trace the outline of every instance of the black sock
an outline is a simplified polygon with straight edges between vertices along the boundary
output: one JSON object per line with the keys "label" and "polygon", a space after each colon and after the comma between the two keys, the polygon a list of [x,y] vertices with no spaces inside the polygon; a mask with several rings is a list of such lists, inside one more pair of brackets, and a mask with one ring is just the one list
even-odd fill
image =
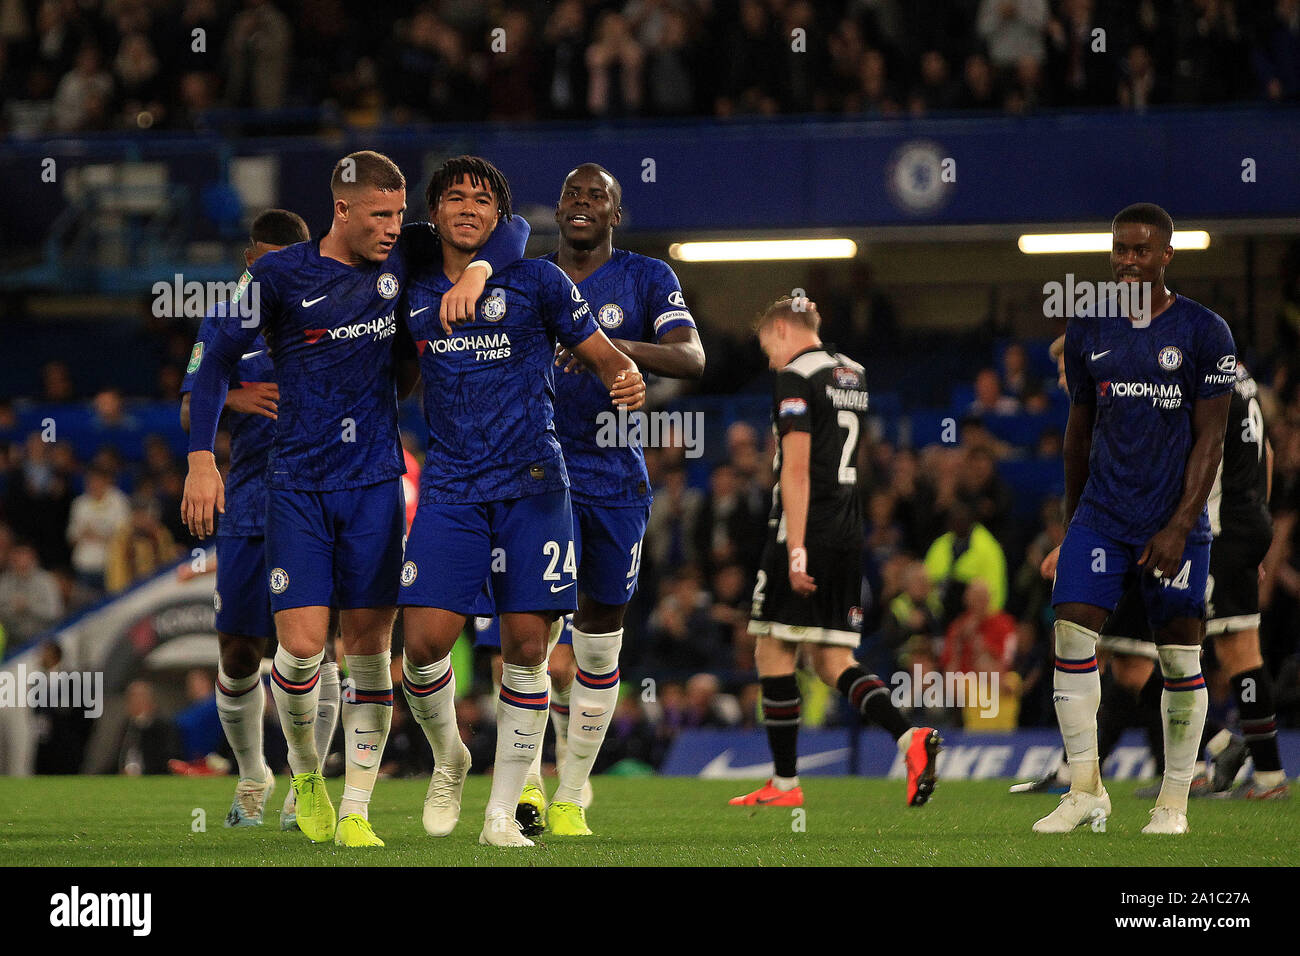
{"label": "black sock", "polygon": [[1118,742],[1124,730],[1131,725],[1134,709],[1134,702],[1131,693],[1117,682],[1108,673],[1102,680],[1100,703],[1097,714],[1098,736],[1098,756],[1099,766],[1103,766]]}
{"label": "black sock", "polygon": [[1275,710],[1271,683],[1263,666],[1237,674],[1230,681],[1239,709],[1242,732],[1253,759],[1256,771],[1277,771],[1282,769],[1277,740]]}
{"label": "black sock", "polygon": [[874,674],[869,674],[860,667],[852,665],[840,675],[835,685],[865,722],[873,721],[897,739],[913,726],[892,703],[887,685]]}
{"label": "black sock", "polygon": [[1157,666],[1139,694],[1136,707],[1136,723],[1145,728],[1148,746],[1155,762],[1157,775],[1164,776],[1164,727],[1162,701],[1164,681],[1161,668]]}
{"label": "black sock", "polygon": [[794,674],[771,677],[764,677],[760,679],[764,723],[774,761],[776,776],[789,778],[797,775],[797,739],[800,720],[801,701],[797,681]]}

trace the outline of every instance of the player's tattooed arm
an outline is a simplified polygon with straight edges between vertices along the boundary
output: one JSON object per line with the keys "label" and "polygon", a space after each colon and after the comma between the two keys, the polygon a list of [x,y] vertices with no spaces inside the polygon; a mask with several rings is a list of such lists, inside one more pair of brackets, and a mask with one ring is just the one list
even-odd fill
{"label": "player's tattooed arm", "polygon": [[1194,443],[1185,468],[1182,496],[1168,524],[1148,542],[1138,563],[1165,576],[1175,575],[1181,564],[1188,534],[1196,527],[1213,485],[1222,458],[1231,392],[1214,397],[1197,399],[1193,411],[1192,422]]}
{"label": "player's tattooed arm", "polygon": [[612,404],[626,407],[629,412],[638,409],[644,404],[645,386],[642,375],[634,361],[615,347],[602,331],[598,330],[573,348],[574,354],[597,374],[609,390]]}
{"label": "player's tattooed arm", "polygon": [[807,597],[816,591],[816,582],[807,572],[806,533],[808,512],[811,493],[810,464],[811,433],[804,431],[790,430],[781,437],[780,495],[786,526],[786,541],[789,558],[788,572],[792,589],[798,594]]}

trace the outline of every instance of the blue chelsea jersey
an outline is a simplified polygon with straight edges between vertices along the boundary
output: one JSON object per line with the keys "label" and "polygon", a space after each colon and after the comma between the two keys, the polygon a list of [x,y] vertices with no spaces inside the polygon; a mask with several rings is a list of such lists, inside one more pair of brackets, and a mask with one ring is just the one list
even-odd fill
{"label": "blue chelsea jersey", "polygon": [[[1135,545],[1144,544],[1167,524],[1182,497],[1185,470],[1194,441],[1193,412],[1196,402],[1230,392],[1236,379],[1235,345],[1227,325],[1220,316],[1180,294],[1169,308],[1142,327],[1123,317],[1071,319],[1067,330],[1064,356],[1068,388],[1073,403],[1097,405],[1087,480],[1073,520]],[[1190,539],[1209,540],[1208,517],[1204,510]]]}
{"label": "blue chelsea jersey", "polygon": [[[225,486],[225,513],[219,517],[217,536],[259,536],[263,534],[266,505],[266,473],[269,454],[276,432],[276,421],[258,414],[241,414],[227,411],[224,416],[231,437],[230,464]],[[275,369],[263,342],[256,342],[251,351],[243,355],[229,383],[231,390],[250,382],[276,382]],[[181,387],[182,395],[190,391],[203,353],[214,338],[225,311],[224,303],[209,312],[200,327],[189,366]]]}
{"label": "blue chelsea jersey", "polygon": [[[643,450],[637,442],[611,444],[606,438],[619,426],[620,418],[599,378],[587,369],[566,373],[556,368],[556,396],[555,423],[569,475],[573,500],[596,505],[646,505],[651,497]],[[676,328],[696,326],[685,304],[680,284],[672,269],[662,261],[615,248],[609,260],[578,284],[578,289],[591,307],[600,328],[610,337],[642,342],[657,342],[666,333]],[[556,252],[543,258],[556,263]],[[624,418],[624,431],[634,432]]]}
{"label": "blue chelsea jersey", "polygon": [[544,260],[520,260],[492,275],[472,321],[454,326],[449,337],[438,320],[441,298],[453,285],[440,268],[413,276],[401,309],[418,353],[430,444],[421,476],[421,502],[470,503],[510,500],[568,487],[565,464],[552,419],[554,392],[553,358],[556,343],[573,348],[598,330],[590,308],[563,272]]}

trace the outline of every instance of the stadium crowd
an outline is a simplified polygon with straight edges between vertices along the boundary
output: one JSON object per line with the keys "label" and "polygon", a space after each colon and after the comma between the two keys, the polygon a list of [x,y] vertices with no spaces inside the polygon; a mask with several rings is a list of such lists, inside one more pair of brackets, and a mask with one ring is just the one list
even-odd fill
{"label": "stadium crowd", "polygon": [[[908,441],[878,412],[878,430],[858,469],[865,521],[862,660],[883,676],[907,672],[997,672],[1001,682],[1000,726],[1056,726],[1052,705],[1050,585],[1038,574],[1042,557],[1064,537],[1059,498],[1039,485],[1026,503],[1008,477],[1007,464],[1038,462],[1059,478],[1061,435],[1048,412],[1062,401],[1043,340],[1004,343],[972,358],[943,415],[958,426],[951,437],[932,442]],[[171,363],[184,356],[191,332],[156,329],[157,390],[153,396],[125,396],[113,388],[85,393],[63,361],[45,366],[39,399],[0,398],[0,629],[12,652],[63,618],[163,567],[196,544],[179,519],[182,467],[174,419],[160,432],[145,429],[145,408],[175,409]],[[681,728],[757,726],[758,708],[748,610],[771,497],[773,441],[767,422],[741,416],[721,421],[704,459],[690,460],[682,447],[649,448],[645,457],[656,497],[645,541],[639,595],[629,614],[623,666],[626,692],[598,766],[656,767]],[[1300,308],[1299,254],[1283,263],[1286,296],[1276,322],[1280,351],[1254,367],[1275,456],[1272,506],[1277,530],[1263,585],[1263,647],[1277,686],[1278,719],[1284,727],[1300,723],[1300,422],[1300,353],[1295,346]],[[160,694],[143,678],[126,689],[122,738],[101,743],[95,758],[99,771],[164,771],[206,772],[206,747],[221,748],[209,672],[185,677],[185,696]],[[491,760],[491,672],[482,658],[460,707],[462,730],[480,768]],[[73,773],[82,763],[66,756],[89,742],[72,717],[45,720],[41,767]],[[408,715],[398,713],[386,760],[389,773],[427,773],[428,752]],[[85,415],[90,436],[76,443],[19,428],[20,413],[33,406]],[[845,316],[868,310],[881,319],[880,334],[893,336],[894,306],[880,290],[852,284],[836,310]],[[761,360],[732,342],[727,377],[743,381],[764,406],[767,383]],[[1216,717],[1230,721],[1229,694],[1207,665]],[[1032,423],[1018,443],[997,438],[999,421]],[[843,717],[834,706],[807,708],[806,723],[834,723]],[[975,719],[956,711],[926,714],[927,721],[952,725]],[[829,317],[829,330],[853,342],[854,330]],[[58,648],[51,643],[41,650],[46,667],[57,666]]]}
{"label": "stadium crowd", "polygon": [[565,0],[544,4],[435,0],[414,7],[331,0],[1,0],[0,5],[0,95],[2,128],[19,136],[119,129],[197,129],[222,124],[212,113],[219,107],[265,111],[303,111],[305,127],[419,122],[800,114],[892,116],[959,110],[1023,112],[1045,108],[1295,101],[1300,95],[1300,2],[1296,0],[849,0]]}

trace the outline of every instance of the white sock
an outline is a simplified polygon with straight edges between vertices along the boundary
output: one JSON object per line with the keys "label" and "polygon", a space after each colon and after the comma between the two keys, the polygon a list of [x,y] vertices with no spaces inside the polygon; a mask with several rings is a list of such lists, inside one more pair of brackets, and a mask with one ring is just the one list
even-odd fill
{"label": "white sock", "polygon": [[442,659],[425,666],[417,666],[403,655],[403,688],[411,713],[424,732],[430,744],[435,766],[457,759],[461,745],[455,709],[456,681],[449,654]]}
{"label": "white sock", "polygon": [[519,665],[503,662],[502,683],[496,706],[497,726],[496,758],[486,816],[490,820],[497,814],[506,814],[513,820],[528,771],[536,753],[542,746],[547,717],[548,701],[546,666],[544,662],[536,665]]}
{"label": "white sock", "polygon": [[[542,774],[543,749],[538,747],[529,768],[525,781],[525,786],[533,786],[544,790]],[[554,704],[554,685],[548,671],[547,677],[548,685],[548,694],[552,708]]]}
{"label": "white sock", "polygon": [[326,662],[321,664],[320,671],[321,676],[315,733],[316,750],[322,762],[328,756],[339,716],[340,690],[339,668],[336,662]]}
{"label": "white sock", "polygon": [[221,724],[236,758],[241,779],[265,780],[267,771],[263,748],[264,697],[259,670],[244,678],[230,678],[219,666],[216,690],[216,702]]}
{"label": "white sock", "polygon": [[339,818],[355,813],[368,818],[368,806],[391,725],[393,696],[389,651],[368,655],[345,655],[352,686],[342,699],[342,721],[345,738],[345,784],[338,812]]}
{"label": "white sock", "polygon": [[573,648],[577,669],[575,680],[570,689],[570,708],[578,714],[578,720],[570,722],[567,735],[568,751],[554,798],[554,802],[582,803],[581,795],[613,717],[619,694],[620,676],[618,662],[623,629],[603,634],[589,634],[575,627],[573,631]]}
{"label": "white sock", "polygon": [[1217,759],[1220,754],[1224,751],[1232,739],[1232,735],[1230,731],[1225,728],[1217,732],[1206,744],[1206,749],[1211,759]]}
{"label": "white sock", "polygon": [[552,683],[550,693],[550,718],[555,734],[555,753],[557,774],[561,772],[568,758],[568,739],[570,719],[570,695],[572,683],[562,688]]}
{"label": "white sock", "polygon": [[291,655],[281,646],[276,652],[271,673],[271,688],[288,748],[288,759],[293,775],[319,771],[319,757],[315,743],[314,731],[319,694],[319,670],[324,651],[304,660]]}
{"label": "white sock", "polygon": [[772,784],[778,791],[787,792],[800,786],[798,775],[789,778],[777,776],[772,777]]}
{"label": "white sock", "polygon": [[896,746],[900,754],[906,754],[911,745],[913,734],[917,728],[913,727],[905,731],[896,741]]}
{"label": "white sock", "polygon": [[1102,788],[1099,764],[1097,732],[1097,716],[1101,695],[1100,681],[1095,652],[1098,634],[1073,622],[1057,620],[1055,624],[1055,666],[1053,683],[1055,708],[1071,770],[1071,789],[1099,794]]}
{"label": "white sock", "polygon": [[1208,708],[1208,693],[1201,669],[1201,650],[1200,646],[1162,645],[1158,649],[1164,684],[1161,700],[1164,727],[1165,771],[1157,805],[1186,811],[1189,791],[1200,746],[1200,741]]}

